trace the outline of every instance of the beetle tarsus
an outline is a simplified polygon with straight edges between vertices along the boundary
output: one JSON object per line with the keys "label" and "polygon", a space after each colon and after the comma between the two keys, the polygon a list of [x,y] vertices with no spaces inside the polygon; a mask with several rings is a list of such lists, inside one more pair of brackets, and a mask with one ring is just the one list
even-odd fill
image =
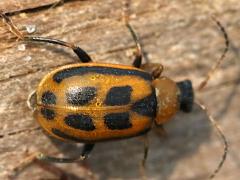
{"label": "beetle tarsus", "polygon": [[81,158],[83,160],[87,159],[89,155],[93,149],[95,144],[85,144],[82,151]]}

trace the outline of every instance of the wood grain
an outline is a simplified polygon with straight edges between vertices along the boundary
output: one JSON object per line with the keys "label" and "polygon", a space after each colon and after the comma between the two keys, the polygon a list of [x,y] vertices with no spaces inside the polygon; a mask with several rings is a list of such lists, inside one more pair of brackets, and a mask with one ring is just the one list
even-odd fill
{"label": "wood grain", "polygon": [[9,0],[7,1],[5,0],[0,2],[0,9],[4,11],[6,13],[14,13],[23,11],[27,11],[39,9],[53,5],[54,6],[61,2],[62,1],[56,0],[43,0],[39,1],[27,0]]}
{"label": "wood grain", "polygon": [[[237,0],[225,1],[198,1],[131,0],[131,23],[138,34],[144,47],[145,57],[145,62],[162,63],[165,68],[164,75],[168,76],[177,81],[185,79],[192,79],[195,88],[205,76],[211,66],[223,52],[224,46],[224,38],[215,23],[211,20],[210,15],[214,14],[224,25],[231,41],[231,47],[226,59],[209,83],[208,87],[201,93],[197,92],[196,97],[204,101],[210,111],[222,127],[229,142],[230,148],[227,159],[221,172],[217,175],[216,179],[236,180],[239,176],[240,157],[239,153],[240,123],[239,103],[240,93],[239,84],[240,80],[239,57],[240,37],[239,33],[240,25],[240,5]],[[77,57],[68,49],[57,46],[28,43],[17,41],[4,24],[0,21],[0,115],[1,119],[0,128],[0,179],[7,179],[6,172],[28,155],[38,150],[51,154],[59,152],[66,156],[81,153],[81,144],[77,146],[58,142],[49,138],[41,130],[32,130],[38,126],[26,104],[27,95],[35,89],[40,79],[48,72],[56,67],[66,64],[77,62]],[[134,43],[122,20],[122,1],[104,0],[67,1],[56,7],[50,7],[57,0],[32,1],[0,1],[0,9],[6,12],[20,12],[11,16],[14,22],[21,30],[25,31],[27,26],[32,25],[36,26],[36,31],[32,35],[50,37],[75,43],[88,52],[95,61],[128,64],[132,63],[134,51]],[[194,179],[205,179],[216,167],[222,155],[223,147],[214,129],[207,120],[207,116],[199,107],[195,106],[191,114],[180,114],[165,126],[169,135],[164,139],[153,131],[149,134],[150,144],[150,152],[147,164],[147,173],[148,179],[178,180]],[[49,166],[36,163],[19,174],[16,179],[45,179],[58,177],[46,170],[54,167],[62,169],[70,179],[139,179],[140,175],[138,166],[143,154],[143,142],[137,138],[124,141],[98,143],[89,160],[85,164],[78,163]]]}

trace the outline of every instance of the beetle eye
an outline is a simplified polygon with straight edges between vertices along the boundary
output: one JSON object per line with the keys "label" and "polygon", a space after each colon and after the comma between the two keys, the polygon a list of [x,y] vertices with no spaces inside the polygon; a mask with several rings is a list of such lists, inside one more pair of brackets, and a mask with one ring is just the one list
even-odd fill
{"label": "beetle eye", "polygon": [[194,94],[191,81],[189,80],[186,80],[178,82],[177,81],[177,85],[180,90],[179,100],[180,104],[180,110],[187,113],[192,111],[193,104],[194,100]]}

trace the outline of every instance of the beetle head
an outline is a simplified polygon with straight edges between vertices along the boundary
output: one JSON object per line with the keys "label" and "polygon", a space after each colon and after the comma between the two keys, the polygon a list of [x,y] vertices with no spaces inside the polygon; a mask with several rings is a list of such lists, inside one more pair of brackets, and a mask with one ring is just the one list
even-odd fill
{"label": "beetle head", "polygon": [[180,91],[179,100],[180,106],[180,110],[187,113],[192,111],[192,109],[194,101],[194,94],[191,81],[189,80],[185,80],[183,81],[177,82],[177,85]]}

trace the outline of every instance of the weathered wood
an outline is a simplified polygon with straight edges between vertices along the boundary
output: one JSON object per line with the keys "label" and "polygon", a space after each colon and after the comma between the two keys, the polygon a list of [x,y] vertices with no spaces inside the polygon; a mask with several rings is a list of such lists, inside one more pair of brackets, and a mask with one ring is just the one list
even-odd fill
{"label": "weathered wood", "polygon": [[[240,157],[238,151],[240,146],[239,141],[239,88],[239,37],[240,6],[237,0],[227,1],[183,1],[141,0],[131,0],[131,22],[139,36],[146,52],[146,58],[149,62],[162,63],[165,67],[164,75],[168,75],[175,80],[180,80],[186,78],[191,79],[196,87],[204,77],[211,66],[221,54],[224,48],[224,39],[214,22],[211,21],[210,15],[214,14],[225,26],[231,41],[231,48],[224,63],[211,80],[207,88],[196,96],[204,101],[211,112],[221,125],[230,144],[229,156],[221,172],[217,175],[217,179],[237,180],[240,175],[239,170]],[[77,61],[77,57],[68,49],[57,46],[25,43],[17,40],[0,21],[0,115],[1,119],[0,128],[0,179],[6,179],[7,170],[10,169],[30,153],[38,150],[48,153],[62,152],[67,155],[81,152],[81,145],[77,147],[60,143],[50,139],[39,130],[31,130],[38,126],[26,104],[28,95],[36,86],[41,78],[52,69],[58,66]],[[50,37],[76,43],[88,52],[94,60],[105,62],[131,64],[133,58],[134,44],[129,33],[121,20],[122,8],[122,1],[105,0],[67,1],[60,6],[53,8],[38,8],[43,6],[53,4],[57,0],[31,1],[12,1],[0,1],[0,9],[9,12],[21,11],[21,13],[13,15],[12,19],[20,29],[25,30],[27,25],[36,25],[36,30],[32,35]],[[188,179],[205,179],[216,167],[222,155],[223,147],[218,138],[214,129],[207,120],[206,114],[196,106],[191,114],[180,114],[167,125],[168,137],[163,139],[153,132],[150,133],[150,152],[147,164],[147,176],[152,179],[167,179],[171,180]],[[97,144],[96,148],[87,162],[94,175],[90,176],[88,171],[80,164],[57,165],[73,179],[111,179],[115,178],[126,179],[136,179],[140,177],[138,166],[143,154],[142,141],[136,138],[125,141],[111,142]],[[35,165],[20,173],[17,179],[44,179],[57,177]],[[30,132],[21,132],[25,130]]]}
{"label": "weathered wood", "polygon": [[31,0],[9,0],[7,1],[0,1],[0,9],[4,11],[6,13],[13,13],[20,12],[25,10],[38,9],[43,8],[47,6],[56,5],[58,5],[58,1],[59,3],[62,1],[56,0],[46,0],[36,1],[38,2]]}

